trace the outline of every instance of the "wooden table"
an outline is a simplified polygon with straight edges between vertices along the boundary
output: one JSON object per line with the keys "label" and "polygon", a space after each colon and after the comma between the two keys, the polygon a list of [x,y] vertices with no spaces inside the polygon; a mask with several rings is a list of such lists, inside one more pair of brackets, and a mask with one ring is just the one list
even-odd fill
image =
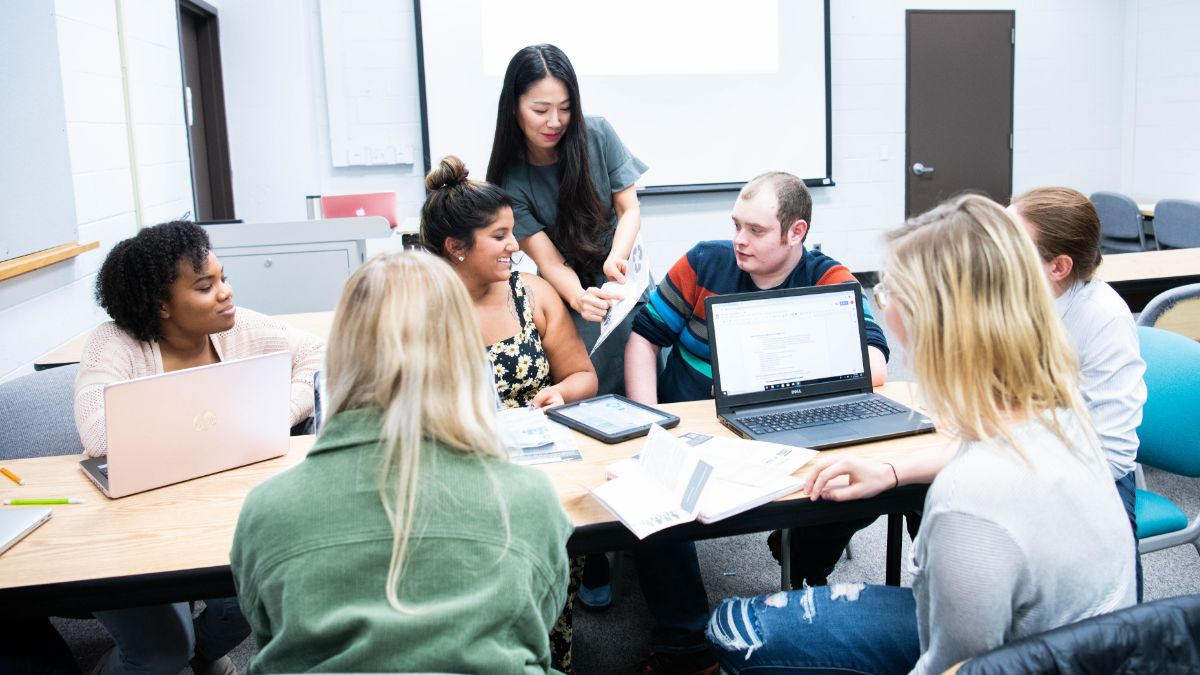
{"label": "wooden table", "polygon": [[[92,329],[89,329],[49,352],[45,354],[33,363],[36,371],[79,362],[82,354],[84,345]],[[275,315],[274,317],[295,327],[318,336],[323,340],[327,340],[332,323],[333,311]]]}
{"label": "wooden table", "polygon": [[1190,248],[1105,255],[1100,266],[1095,273],[1095,277],[1110,284],[1126,301],[1132,311],[1139,313],[1153,297],[1166,290],[1187,284],[1200,282],[1200,248]]}
{"label": "wooden table", "polygon": [[[0,498],[80,497],[85,504],[55,506],[52,519],[0,556],[0,606],[52,613],[140,605],[234,594],[228,556],[238,513],[247,492],[260,482],[302,460],[315,439],[311,436],[293,437],[290,452],[283,457],[116,500],[105,498],[79,470],[77,455],[8,461],[4,464],[27,481],[25,487],[0,483]],[[902,530],[900,514],[922,508],[926,486],[906,486],[871,499],[848,503],[812,502],[797,494],[711,525],[686,524],[653,535],[693,540],[793,526],[836,522],[870,515],[895,514],[889,521],[888,582],[899,583]],[[567,546],[573,555],[627,548],[637,539],[586,493],[586,487],[602,484],[606,465],[640,451],[643,438],[609,446],[576,433],[583,460],[540,467],[550,476],[576,529]],[[830,450],[891,459],[946,442],[936,434],[926,434]],[[688,431],[727,436],[731,434],[717,422],[712,400],[661,406],[682,418],[676,432]],[[913,399],[913,386],[893,382],[880,391],[906,403]]]}

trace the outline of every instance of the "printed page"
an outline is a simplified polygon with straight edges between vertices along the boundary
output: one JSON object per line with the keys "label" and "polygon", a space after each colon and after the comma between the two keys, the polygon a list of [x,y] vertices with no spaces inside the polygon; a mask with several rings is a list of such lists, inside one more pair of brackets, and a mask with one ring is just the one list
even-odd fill
{"label": "printed page", "polygon": [[685,510],[665,490],[663,486],[638,470],[608,482],[588,491],[640,539],[666,528],[695,520],[695,513]]}
{"label": "printed page", "polygon": [[689,433],[680,437],[697,451],[702,459],[715,467],[713,476],[701,500],[698,518],[703,523],[715,522],[769,502],[798,490],[802,481],[790,475],[817,455],[817,450],[766,442]]}
{"label": "printed page", "polygon": [[767,469],[776,474],[790,475],[817,455],[818,451],[807,448],[767,442],[725,437],[711,436],[695,433],[687,433],[680,436],[683,441],[697,450],[701,458],[713,465],[718,474],[732,476],[735,472],[745,469],[761,468]]}
{"label": "printed page", "polygon": [[611,307],[601,323],[599,335],[589,354],[594,354],[596,350],[635,307],[649,285],[649,266],[643,247],[640,232],[631,251],[626,272],[626,282],[620,285],[610,281],[602,285],[601,290],[621,293],[622,299]]}
{"label": "printed page", "polygon": [[531,408],[501,409],[497,414],[502,440],[508,451],[510,461],[517,464],[528,465],[578,460],[582,459],[579,449],[569,429],[548,419],[543,412]]}
{"label": "printed page", "polygon": [[704,491],[713,469],[684,443],[655,424],[651,429],[640,456],[640,461],[624,474],[590,491],[596,499],[615,515],[640,539],[658,531],[677,524],[694,520]]}
{"label": "printed page", "polygon": [[792,493],[800,489],[801,479],[759,467],[750,467],[745,471],[734,476],[715,474],[709,482],[708,488],[703,495],[699,506],[698,520],[703,523],[715,522],[765,504]]}

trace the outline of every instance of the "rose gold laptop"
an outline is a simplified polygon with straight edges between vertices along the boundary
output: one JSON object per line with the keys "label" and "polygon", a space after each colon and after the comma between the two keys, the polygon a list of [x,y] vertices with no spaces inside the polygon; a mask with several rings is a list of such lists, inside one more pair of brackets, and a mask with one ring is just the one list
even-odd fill
{"label": "rose gold laptop", "polygon": [[81,468],[107,497],[118,498],[283,455],[289,450],[291,361],[290,352],[279,352],[110,384],[104,390],[108,456],[81,461]]}
{"label": "rose gold laptop", "polygon": [[391,228],[396,228],[398,224],[398,212],[395,192],[382,192],[345,195],[325,196],[321,198],[322,213],[324,218],[342,218],[372,216],[381,216],[387,219]]}

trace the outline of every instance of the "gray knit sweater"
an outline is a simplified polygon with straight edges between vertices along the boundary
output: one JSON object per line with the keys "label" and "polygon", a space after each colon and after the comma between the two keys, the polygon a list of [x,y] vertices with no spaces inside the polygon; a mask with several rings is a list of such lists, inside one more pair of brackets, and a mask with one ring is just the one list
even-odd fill
{"label": "gray knit sweater", "polygon": [[1133,541],[1127,518],[1102,455],[1089,442],[1071,412],[1060,411],[1073,447],[1085,449],[1083,457],[1069,450],[1041,421],[1026,422],[1013,428],[1019,446],[1029,460],[1028,466],[1010,449],[998,450],[981,443],[965,444],[934,481],[928,493],[920,533],[914,545],[911,564],[922,654],[913,673],[939,673],[960,661],[1016,639],[1134,604],[1135,592]]}

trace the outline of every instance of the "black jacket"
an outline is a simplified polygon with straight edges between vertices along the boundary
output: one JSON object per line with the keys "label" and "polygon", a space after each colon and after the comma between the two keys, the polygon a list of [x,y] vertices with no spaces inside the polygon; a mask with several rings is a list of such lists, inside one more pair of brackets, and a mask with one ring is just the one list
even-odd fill
{"label": "black jacket", "polygon": [[1160,673],[1165,674],[1200,673],[1200,594],[1159,600],[1088,619],[1010,643],[965,662],[957,675],[984,675],[1017,673],[1074,674]]}

